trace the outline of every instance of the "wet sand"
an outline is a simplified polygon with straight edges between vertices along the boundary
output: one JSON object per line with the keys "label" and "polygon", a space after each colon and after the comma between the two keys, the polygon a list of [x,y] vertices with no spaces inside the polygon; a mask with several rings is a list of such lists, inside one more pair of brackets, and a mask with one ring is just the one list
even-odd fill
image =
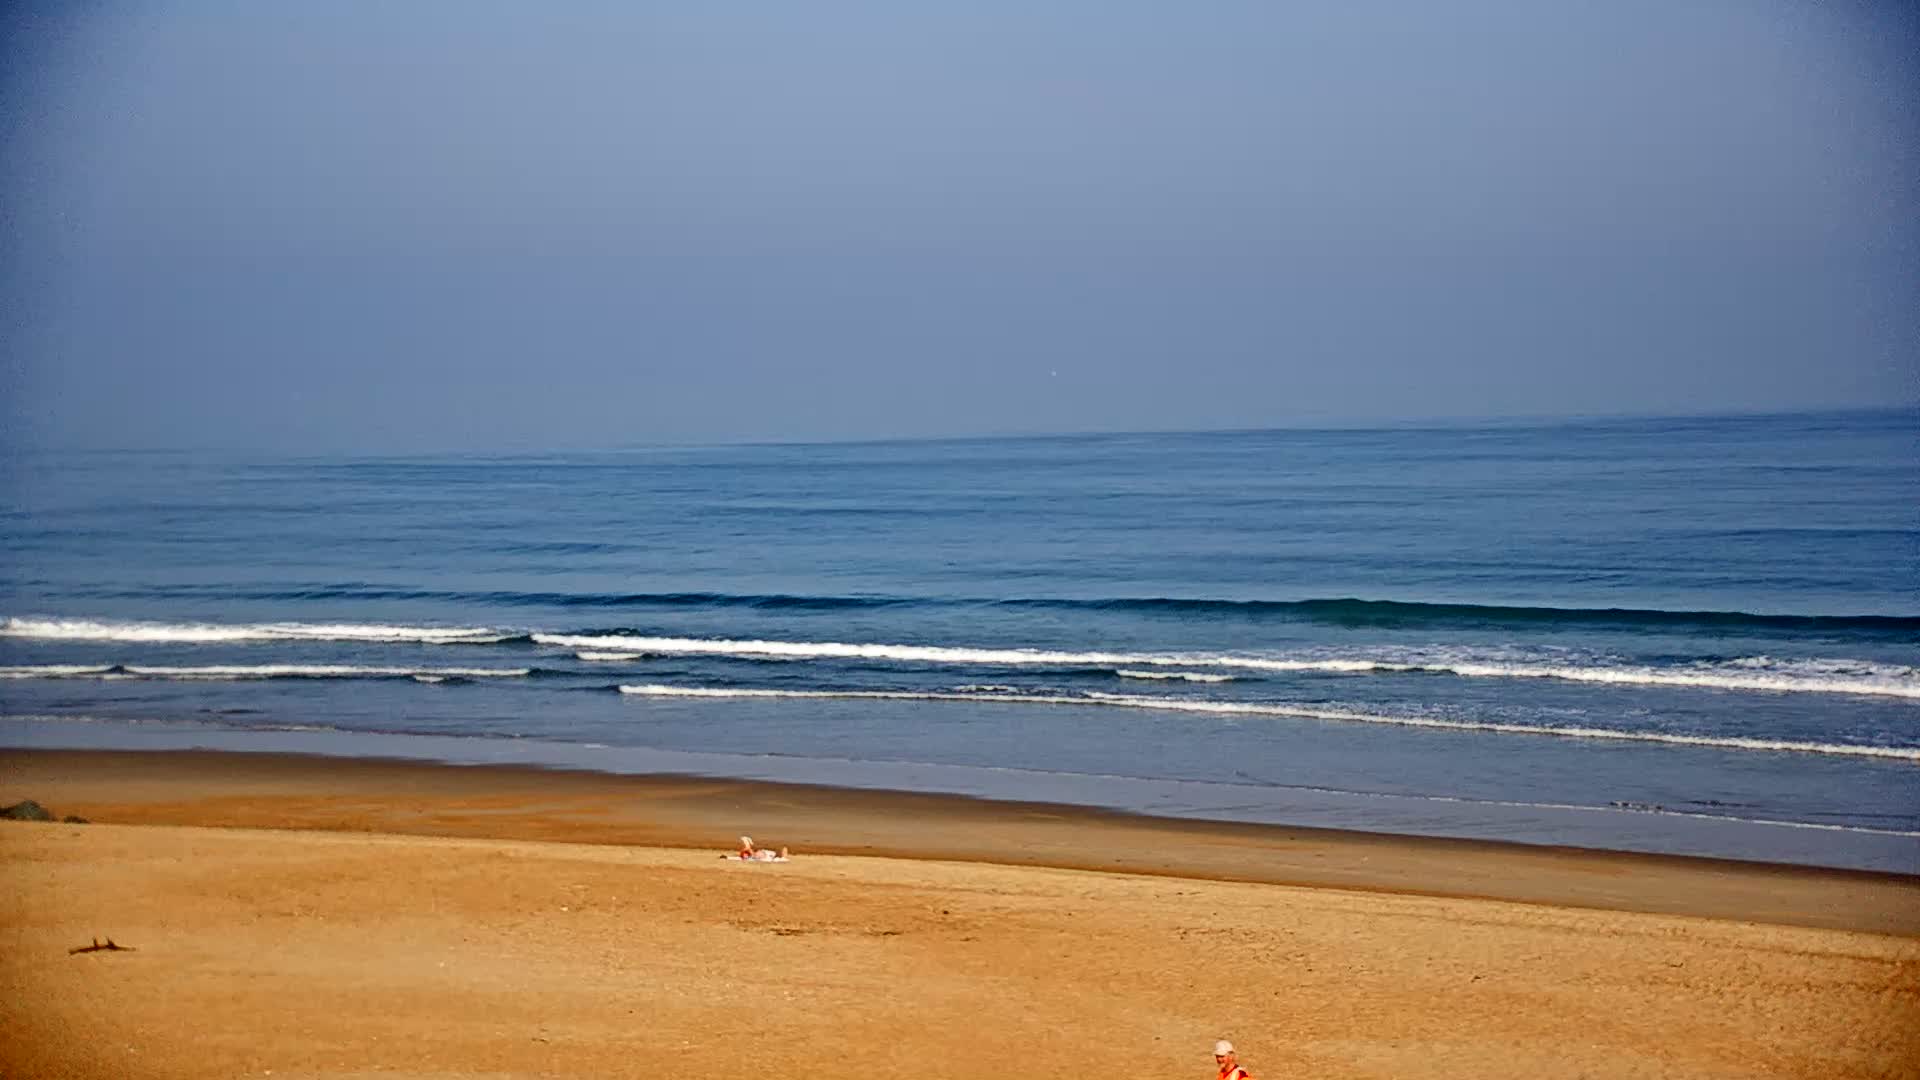
{"label": "wet sand", "polygon": [[[246,754],[0,751],[0,805],[28,797],[91,825],[0,822],[0,1076],[711,1076],[1211,1075],[1211,1041],[1231,1037],[1259,1077],[1920,1076],[1920,879],[1894,875],[1138,817],[1065,807],[730,781]],[[719,858],[740,832],[796,851],[786,865],[750,866]],[[67,952],[107,936],[135,952]]]}

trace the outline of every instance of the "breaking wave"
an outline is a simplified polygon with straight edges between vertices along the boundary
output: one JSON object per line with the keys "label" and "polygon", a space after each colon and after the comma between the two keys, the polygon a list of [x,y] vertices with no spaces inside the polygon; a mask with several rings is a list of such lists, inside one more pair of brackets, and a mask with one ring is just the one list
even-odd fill
{"label": "breaking wave", "polygon": [[[1231,681],[1235,672],[1319,675],[1436,675],[1475,679],[1537,679],[1620,686],[1676,687],[1773,693],[1865,695],[1920,700],[1920,667],[1847,659],[1800,659],[1757,656],[1652,664],[1602,656],[1580,657],[1479,648],[1360,649],[1346,655],[1227,652],[1115,652],[1092,650],[654,636],[626,630],[533,633],[489,627],[284,622],[245,624],[142,622],[32,617],[0,618],[0,638],[151,644],[260,644],[318,642],[442,646],[540,645],[570,649],[581,662],[630,662],[664,656],[696,656],[755,661],[857,661],[955,666],[1094,668],[1125,678],[1212,683]],[[51,666],[33,675],[0,673],[0,677],[59,677]]]}
{"label": "breaking wave", "polygon": [[1474,678],[1533,678],[1595,683],[1779,692],[1860,694],[1920,699],[1920,668],[1853,661],[1781,662],[1762,657],[1682,667],[1576,665],[1520,661],[1489,662],[1460,659],[1283,658],[1233,654],[1122,653],[860,643],[533,634],[533,642],[575,648],[613,648],[654,654],[787,659],[852,659],[914,663],[1007,666],[1105,665],[1121,668],[1222,668],[1281,673],[1365,674],[1432,674]]}

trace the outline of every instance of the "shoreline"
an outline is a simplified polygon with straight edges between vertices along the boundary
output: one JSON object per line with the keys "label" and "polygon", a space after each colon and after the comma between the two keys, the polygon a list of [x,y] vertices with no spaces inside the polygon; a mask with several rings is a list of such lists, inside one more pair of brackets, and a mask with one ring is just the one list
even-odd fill
{"label": "shoreline", "polygon": [[96,823],[347,832],[726,852],[742,832],[804,855],[844,855],[1086,871],[1690,917],[1920,937],[1920,875],[1700,857],[1156,816],[1076,805],[685,775],[639,775],[520,764],[453,764],[415,760],[227,750],[65,750],[0,748],[0,805],[34,798],[58,816],[75,814]]}
{"label": "shoreline", "polygon": [[224,751],[461,765],[514,765],[630,776],[722,778],[849,790],[945,794],[999,802],[1061,804],[1174,820],[1239,823],[1399,836],[1481,840],[1541,847],[1673,855],[1744,862],[1862,870],[1920,876],[1920,833],[1787,821],[1768,821],[1638,806],[1582,806],[1473,800],[1414,794],[1251,784],[1225,780],[1163,779],[901,761],[708,752],[537,740],[283,728],[232,730],[177,723],[45,725],[23,716],[0,733],[0,747],[24,750]]}

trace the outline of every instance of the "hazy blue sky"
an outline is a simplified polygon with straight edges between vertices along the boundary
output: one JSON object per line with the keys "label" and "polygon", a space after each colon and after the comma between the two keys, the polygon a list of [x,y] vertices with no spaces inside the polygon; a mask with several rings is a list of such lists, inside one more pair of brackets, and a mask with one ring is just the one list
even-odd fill
{"label": "hazy blue sky", "polygon": [[1920,398],[1920,26],[1905,5],[1758,0],[901,3],[58,3],[4,15],[2,421],[13,445],[407,449],[1287,425],[1451,416],[1739,410],[1904,403]]}

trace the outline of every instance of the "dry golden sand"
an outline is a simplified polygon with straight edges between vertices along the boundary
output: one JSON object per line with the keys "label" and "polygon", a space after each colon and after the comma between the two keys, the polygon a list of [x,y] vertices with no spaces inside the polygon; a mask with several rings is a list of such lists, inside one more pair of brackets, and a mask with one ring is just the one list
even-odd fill
{"label": "dry golden sand", "polygon": [[[1232,1037],[1258,1077],[1851,1077],[1920,1075],[1920,880],[1699,861],[1149,820],[1059,808],[737,783],[244,755],[0,752],[0,803],[30,797],[95,824],[0,824],[0,1077],[1005,1076],[1207,1077],[1213,1038]],[[717,856],[738,832],[797,847],[789,865],[743,865]],[[136,952],[67,952],[107,935]]]}

